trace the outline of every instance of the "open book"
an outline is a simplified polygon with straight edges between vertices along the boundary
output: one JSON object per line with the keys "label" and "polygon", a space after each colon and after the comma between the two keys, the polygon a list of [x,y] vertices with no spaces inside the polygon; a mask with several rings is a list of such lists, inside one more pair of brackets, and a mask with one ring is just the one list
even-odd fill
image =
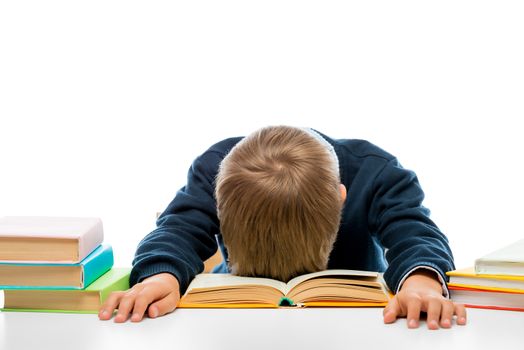
{"label": "open book", "polygon": [[375,272],[348,270],[327,270],[298,276],[287,283],[276,280],[264,278],[242,277],[226,274],[200,274],[192,281],[177,307],[196,308],[271,308],[287,306],[385,306],[389,299],[389,294],[379,274]]}

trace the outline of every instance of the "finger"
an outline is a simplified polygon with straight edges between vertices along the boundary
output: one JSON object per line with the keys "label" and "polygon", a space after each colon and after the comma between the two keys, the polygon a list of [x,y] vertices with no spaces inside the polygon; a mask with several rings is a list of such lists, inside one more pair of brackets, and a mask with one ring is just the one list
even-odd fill
{"label": "finger", "polygon": [[157,317],[162,316],[173,311],[176,307],[180,298],[178,292],[172,292],[164,298],[157,301],[149,306],[148,312],[148,316],[152,318],[156,318]]}
{"label": "finger", "polygon": [[465,307],[463,304],[454,304],[455,312],[455,313],[457,317],[457,324],[460,325],[465,325],[467,322],[467,315]]}
{"label": "finger", "polygon": [[121,298],[120,303],[118,307],[118,311],[115,317],[114,321],[118,323],[120,323],[125,322],[128,318],[129,314],[133,308],[134,304],[136,298],[137,290],[132,289],[128,291],[127,291],[125,295]]}
{"label": "finger", "polygon": [[384,319],[384,323],[389,324],[395,322],[396,318],[403,315],[400,314],[402,313],[399,302],[398,301],[398,295],[397,295],[392,298],[384,309],[383,314]]}
{"label": "finger", "polygon": [[419,325],[420,315],[422,303],[422,300],[418,297],[413,297],[409,299],[407,307],[407,317],[408,327],[411,328],[417,328]]}
{"label": "finger", "polygon": [[131,319],[132,322],[137,322],[141,321],[145,313],[148,306],[153,302],[158,299],[158,297],[151,288],[146,287],[142,291],[138,293],[134,303]]}
{"label": "finger", "polygon": [[450,300],[446,300],[442,305],[441,313],[440,324],[442,328],[450,328],[452,324],[451,322],[454,312],[455,308],[454,304]]}
{"label": "finger", "polygon": [[100,320],[107,320],[111,318],[113,314],[114,311],[118,305],[121,299],[125,293],[125,291],[120,291],[116,292],[112,292],[106,300],[102,305],[99,310],[99,314],[98,315]]}
{"label": "finger", "polygon": [[442,307],[442,300],[437,298],[430,298],[427,302],[427,325],[429,329],[435,330],[439,328],[439,323]]}

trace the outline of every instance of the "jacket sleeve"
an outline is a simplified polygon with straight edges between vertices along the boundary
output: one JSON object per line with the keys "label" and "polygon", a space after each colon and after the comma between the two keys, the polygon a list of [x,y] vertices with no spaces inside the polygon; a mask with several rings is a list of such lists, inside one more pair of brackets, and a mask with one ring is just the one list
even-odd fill
{"label": "jacket sleeve", "polygon": [[438,272],[442,280],[447,281],[445,272],[454,269],[453,257],[446,237],[429,217],[430,211],[422,205],[424,195],[415,173],[402,167],[396,159],[392,159],[383,167],[374,180],[368,220],[372,232],[377,235],[378,240],[385,249],[388,266],[384,274],[384,278],[390,289],[396,293],[401,282],[408,273],[418,267],[425,267]]}
{"label": "jacket sleeve", "polygon": [[157,221],[157,228],[146,236],[139,244],[134,258],[130,281],[131,286],[150,276],[165,272],[173,274],[179,281],[181,293],[184,293],[194,276],[203,271],[203,261],[210,257],[217,249],[215,235],[219,233],[219,223],[216,211],[216,203],[214,197],[214,182],[222,157],[218,152],[208,151],[194,161],[189,170],[186,185],[178,191],[175,197]]}

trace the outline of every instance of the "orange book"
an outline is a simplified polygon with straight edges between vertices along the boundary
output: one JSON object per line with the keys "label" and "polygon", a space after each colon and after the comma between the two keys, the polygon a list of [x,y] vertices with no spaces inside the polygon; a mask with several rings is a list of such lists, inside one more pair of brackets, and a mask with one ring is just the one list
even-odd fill
{"label": "orange book", "polygon": [[524,311],[524,291],[519,292],[496,291],[477,288],[467,288],[448,285],[450,292],[450,296],[453,301],[457,303],[463,304],[467,307],[478,308],[517,311]]}
{"label": "orange book", "polygon": [[178,307],[187,308],[267,308],[290,307],[332,307],[383,306],[387,305],[390,295],[379,274],[375,272],[348,270],[327,270],[299,276],[286,283],[274,279],[235,276],[230,274],[200,274],[196,276],[181,299]]}

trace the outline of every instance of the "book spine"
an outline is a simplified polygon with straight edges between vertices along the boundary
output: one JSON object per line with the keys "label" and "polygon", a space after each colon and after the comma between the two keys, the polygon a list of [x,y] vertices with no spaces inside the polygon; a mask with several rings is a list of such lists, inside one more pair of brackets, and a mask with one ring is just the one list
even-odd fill
{"label": "book spine", "polygon": [[113,277],[111,283],[110,283],[99,290],[100,301],[102,304],[113,291],[124,291],[130,289],[129,282],[129,278],[131,269],[123,268],[118,268],[116,269],[112,269],[107,273],[109,274],[113,272]]}
{"label": "book spine", "polygon": [[114,257],[112,248],[110,245],[102,244],[96,250],[83,260],[82,264],[83,266],[83,278],[82,289],[85,288],[91,284],[97,279],[111,269],[114,263]]}
{"label": "book spine", "polygon": [[94,225],[85,233],[79,237],[78,248],[79,259],[75,262],[79,262],[84,259],[98,247],[103,242],[104,236],[103,229],[103,225],[101,219],[97,219]]}

